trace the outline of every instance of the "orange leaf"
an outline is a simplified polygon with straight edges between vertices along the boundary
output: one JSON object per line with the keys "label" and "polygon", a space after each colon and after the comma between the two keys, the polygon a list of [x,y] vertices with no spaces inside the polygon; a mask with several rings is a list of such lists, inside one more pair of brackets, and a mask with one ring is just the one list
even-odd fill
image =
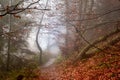
{"label": "orange leaf", "polygon": [[14,14],[13,16],[20,19],[21,17],[22,16],[16,15]]}

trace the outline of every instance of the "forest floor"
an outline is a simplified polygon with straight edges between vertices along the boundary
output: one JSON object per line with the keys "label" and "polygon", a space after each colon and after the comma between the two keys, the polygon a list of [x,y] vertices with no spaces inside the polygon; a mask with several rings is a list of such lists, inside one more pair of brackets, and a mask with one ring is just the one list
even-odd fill
{"label": "forest floor", "polygon": [[40,70],[37,70],[36,73],[38,74],[38,78],[36,79],[32,79],[35,80],[120,80],[120,42],[114,45],[115,46],[110,46],[106,49],[104,50],[108,52],[107,53],[101,52],[97,52],[93,57],[76,62],[73,66],[73,64],[71,64],[71,60],[67,60],[64,62],[60,64],[52,65],[48,67],[45,67]]}

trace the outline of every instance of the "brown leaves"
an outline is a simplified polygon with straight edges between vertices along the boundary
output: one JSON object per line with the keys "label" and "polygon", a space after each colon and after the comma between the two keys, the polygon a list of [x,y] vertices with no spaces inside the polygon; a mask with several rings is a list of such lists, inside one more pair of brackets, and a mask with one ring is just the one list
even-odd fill
{"label": "brown leaves", "polygon": [[[119,80],[120,78],[120,60],[119,62],[120,56],[108,54],[102,53],[104,52],[100,52],[98,53],[93,57],[83,62],[80,61],[76,63],[78,64],[74,66],[75,65],[70,64],[71,60],[69,59],[58,65],[49,67],[50,68],[43,69],[42,73],[44,77],[45,75],[47,79],[45,80]],[[108,50],[112,53],[120,54],[119,53],[119,51],[114,50],[115,48],[114,49],[110,49],[113,47],[106,49],[106,51]],[[104,55],[104,56],[101,55],[105,54]],[[115,47],[117,48],[119,47]],[[101,67],[102,66],[104,67]]]}
{"label": "brown leaves", "polygon": [[14,14],[13,16],[16,18],[21,19],[21,16]]}

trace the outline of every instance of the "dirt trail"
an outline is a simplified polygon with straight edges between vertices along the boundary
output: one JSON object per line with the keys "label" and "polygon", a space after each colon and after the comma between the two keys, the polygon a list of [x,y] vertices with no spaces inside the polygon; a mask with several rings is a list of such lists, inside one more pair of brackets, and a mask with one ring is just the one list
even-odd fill
{"label": "dirt trail", "polygon": [[37,80],[53,80],[57,79],[58,75],[59,76],[56,65],[54,63],[56,59],[57,58],[51,58],[50,60],[41,67],[40,66],[40,71],[38,71],[39,75],[39,79]]}
{"label": "dirt trail", "polygon": [[56,58],[51,58],[47,63],[42,66],[44,67],[48,67],[52,65],[55,61]]}
{"label": "dirt trail", "polygon": [[[96,53],[96,55],[92,57],[85,60],[76,62],[76,65],[71,65],[66,62],[66,61],[62,63],[59,65],[60,64],[54,65],[56,64],[52,65],[48,65],[50,66],[40,68],[41,72],[41,75],[38,76],[41,77],[37,80],[120,80],[120,41],[119,43],[113,46],[111,46],[108,48],[104,50],[110,53],[109,54],[102,52],[100,52]],[[51,60],[51,61],[46,64],[53,62],[52,61],[54,60]]]}

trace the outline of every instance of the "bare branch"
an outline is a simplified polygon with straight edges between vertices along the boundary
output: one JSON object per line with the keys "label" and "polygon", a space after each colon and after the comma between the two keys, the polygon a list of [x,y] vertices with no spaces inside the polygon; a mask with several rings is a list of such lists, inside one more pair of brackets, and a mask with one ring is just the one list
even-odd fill
{"label": "bare branch", "polygon": [[48,8],[44,9],[40,9],[35,7],[33,8],[31,8],[31,6],[37,3],[39,3],[40,0],[38,0],[34,2],[29,4],[27,7],[23,8],[19,8],[19,4],[20,5],[25,1],[23,0],[20,1],[15,5],[8,6],[5,8],[0,9],[0,12],[2,12],[2,14],[0,14],[0,16],[4,16],[8,14],[17,14],[25,11],[26,10],[30,9],[39,10],[49,10],[51,9],[46,9]]}

